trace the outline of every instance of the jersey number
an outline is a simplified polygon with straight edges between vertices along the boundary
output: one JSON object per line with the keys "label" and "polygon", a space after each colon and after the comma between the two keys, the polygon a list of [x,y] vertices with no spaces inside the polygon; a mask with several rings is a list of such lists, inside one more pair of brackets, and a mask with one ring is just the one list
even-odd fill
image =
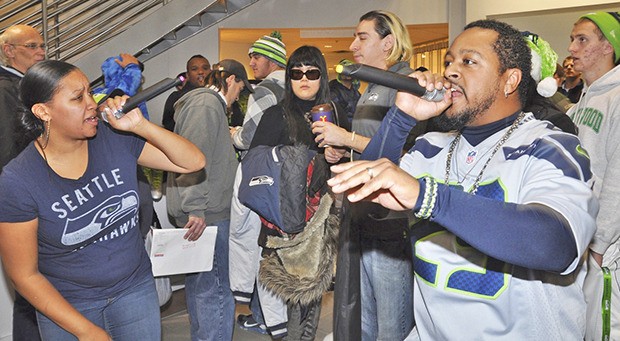
{"label": "jersey number", "polygon": [[[478,269],[470,268],[461,268],[453,271],[448,275],[445,285],[446,290],[456,292],[467,295],[472,295],[487,299],[495,299],[506,289],[509,275],[502,272],[498,272],[483,268]],[[437,263],[421,258],[416,255],[414,258],[414,265],[415,273],[428,284],[434,287],[438,287],[438,275],[439,267]],[[485,262],[500,262],[495,260],[485,257]]]}
{"label": "jersey number", "polygon": [[[445,285],[446,290],[488,299],[495,299],[507,288],[509,275],[503,272],[489,270],[489,268],[496,269],[501,269],[504,264],[500,261],[484,256],[481,263],[484,264],[481,268],[460,268],[452,271],[448,276]],[[417,275],[431,286],[437,287],[439,266],[438,263],[428,259],[423,259],[416,254],[414,257],[414,268]],[[478,195],[498,200],[503,201],[504,191],[497,181],[480,187],[478,191]],[[448,233],[447,231],[437,233]]]}

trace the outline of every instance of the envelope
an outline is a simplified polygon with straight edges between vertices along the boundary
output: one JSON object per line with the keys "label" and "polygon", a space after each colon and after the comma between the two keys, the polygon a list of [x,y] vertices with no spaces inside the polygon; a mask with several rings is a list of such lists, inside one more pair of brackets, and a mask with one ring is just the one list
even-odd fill
{"label": "envelope", "polygon": [[152,272],[155,277],[162,276],[209,271],[212,269],[216,238],[217,234],[217,226],[207,226],[199,239],[195,241],[189,241],[183,238],[188,229],[151,229],[147,236],[145,244],[152,264]]}

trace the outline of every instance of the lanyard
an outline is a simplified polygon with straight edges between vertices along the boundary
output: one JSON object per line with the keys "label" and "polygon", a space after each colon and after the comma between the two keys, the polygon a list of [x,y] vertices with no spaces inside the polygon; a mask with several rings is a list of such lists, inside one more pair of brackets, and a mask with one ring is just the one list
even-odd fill
{"label": "lanyard", "polygon": [[610,339],[611,301],[611,293],[612,289],[611,280],[611,275],[610,270],[606,267],[602,267],[604,280],[603,290],[602,307],[602,341],[609,341]]}

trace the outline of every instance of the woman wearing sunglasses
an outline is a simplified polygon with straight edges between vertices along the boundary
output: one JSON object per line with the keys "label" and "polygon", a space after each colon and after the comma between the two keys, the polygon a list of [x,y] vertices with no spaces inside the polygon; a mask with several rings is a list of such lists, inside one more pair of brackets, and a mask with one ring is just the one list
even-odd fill
{"label": "woman wearing sunglasses", "polygon": [[[279,104],[266,110],[259,124],[250,148],[259,145],[266,145],[273,146],[281,144],[288,145],[299,143],[305,144],[314,150],[320,151],[310,127],[312,122],[310,112],[312,107],[320,104],[331,103],[330,98],[326,63],[323,56],[318,48],[311,46],[302,46],[293,52],[289,59],[286,69],[285,84],[285,93],[283,101]],[[349,123],[344,111],[341,107],[335,106],[333,114],[334,122],[348,130]]]}
{"label": "woman wearing sunglasses", "polygon": [[[342,125],[346,129],[350,129],[345,110],[330,101],[328,78],[326,63],[320,50],[311,46],[302,46],[293,52],[288,61],[285,78],[285,92],[282,102],[266,110],[258,126],[249,151],[260,145],[275,146],[306,145],[309,149],[319,152],[314,158],[312,179],[308,188],[318,188],[317,193],[326,193],[327,189],[325,181],[330,176],[324,154],[324,148],[319,147],[311,130],[312,121],[310,112],[314,106],[329,103],[333,106],[332,115],[334,123]],[[318,290],[317,300],[309,304],[291,303],[292,299],[283,294],[278,295],[288,302],[288,340],[313,340],[315,336],[320,314],[322,290]],[[266,260],[275,253],[274,249],[266,247],[267,236],[294,238],[294,235],[284,233],[263,221],[258,243],[263,247],[263,259],[261,263],[261,283],[265,280],[265,264],[270,263]],[[304,286],[298,281],[291,285],[303,286],[307,292],[321,287],[314,284],[322,281],[317,279],[315,283]],[[326,251],[318,256],[322,262],[334,261]],[[289,274],[284,274],[275,281],[286,282]],[[323,201],[323,194],[316,199]],[[328,174],[321,178],[317,174]],[[313,200],[308,200],[308,208]],[[328,279],[331,283],[331,271]],[[309,229],[310,223],[304,229]]]}

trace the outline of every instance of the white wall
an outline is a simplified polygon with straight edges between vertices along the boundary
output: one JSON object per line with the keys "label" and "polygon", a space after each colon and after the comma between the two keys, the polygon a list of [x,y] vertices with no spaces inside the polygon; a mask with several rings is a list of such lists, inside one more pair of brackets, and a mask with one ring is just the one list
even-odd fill
{"label": "white wall", "polygon": [[[464,15],[465,22],[491,17],[507,21],[521,29],[526,29],[538,33],[552,44],[560,56],[564,56],[564,44],[572,26],[574,11],[586,13],[585,6],[604,5],[609,8],[620,7],[620,2],[608,1],[544,0],[499,1],[495,0],[467,0],[463,6],[463,0],[449,10],[448,2],[457,0],[312,0],[262,0],[218,24],[145,63],[145,87],[150,85],[166,77],[171,77],[184,70],[187,59],[194,54],[202,54],[212,62],[219,61],[218,28],[325,27],[354,27],[362,14],[374,9],[384,9],[394,12],[407,24],[438,23],[449,22],[462,27]],[[5,281],[0,279],[0,341],[11,340],[11,331],[12,301]],[[161,122],[161,114],[167,93],[149,102],[148,107],[153,122]],[[553,20],[559,20],[568,24],[568,28],[561,26],[546,19],[547,15],[552,15]],[[451,31],[450,35],[458,34],[458,30]],[[110,51],[110,56],[120,51]],[[558,26],[558,33],[551,33]],[[464,6],[464,13],[459,13]],[[567,14],[568,18],[560,17]]]}
{"label": "white wall", "polygon": [[[355,27],[361,14],[374,9],[382,9],[394,12],[407,24],[439,23],[448,22],[458,28],[450,27],[450,39],[460,32],[463,23],[485,18],[495,18],[508,22],[522,30],[528,30],[539,34],[551,44],[561,58],[567,55],[566,48],[572,24],[579,15],[591,9],[598,10],[620,9],[620,1],[564,0],[532,0],[510,1],[484,0],[444,0],[440,1],[416,0],[386,0],[379,2],[375,0],[262,0],[213,27],[159,56],[147,61],[145,74],[146,78],[145,87],[165,77],[173,76],[185,69],[185,62],[192,54],[201,53],[213,63],[220,59],[218,32],[219,28],[277,28],[297,27],[301,28],[324,27]],[[153,121],[161,123],[161,114],[168,92],[148,102],[148,109]],[[319,12],[319,8],[328,10]],[[247,61],[239,59],[243,64]]]}
{"label": "white wall", "polygon": [[569,36],[575,21],[583,14],[594,11],[620,11],[620,2],[614,1],[600,1],[538,0],[524,0],[511,2],[490,0],[467,0],[467,22],[484,18],[492,18],[507,22],[520,30],[533,32],[538,34],[549,43],[558,54],[560,62],[568,55],[567,49],[570,41]]}
{"label": "white wall", "polygon": [[485,0],[467,0],[466,18],[468,22],[493,16],[515,14],[526,12],[553,10],[581,7],[588,7],[607,4],[620,4],[616,1],[604,1],[582,0],[531,0],[509,1]]}
{"label": "white wall", "polygon": [[[386,0],[379,2],[375,0],[261,0],[255,4],[224,20],[217,25],[189,39],[163,54],[145,62],[145,86],[152,84],[165,77],[174,76],[184,70],[187,59],[194,54],[202,54],[213,63],[220,59],[219,42],[219,28],[285,28],[342,27],[355,27],[361,15],[373,9],[384,9],[396,13],[406,24],[439,23],[448,21],[447,14],[447,0],[437,1]],[[148,108],[152,121],[160,123],[164,103],[169,93],[165,93],[148,102]],[[237,59],[246,65],[247,59]]]}
{"label": "white wall", "polygon": [[[172,77],[185,70],[186,61],[194,54],[202,54],[213,63],[219,60],[219,28],[251,28],[338,27],[355,27],[360,16],[371,10],[382,9],[394,12],[407,24],[436,23],[447,22],[447,0],[433,1],[411,0],[261,0],[249,7],[160,55],[145,62],[145,80],[144,87],[151,85],[166,77]],[[11,341],[12,300],[8,287],[0,274],[0,341]],[[148,108],[152,121],[160,123],[164,104],[169,93],[165,93],[148,102]],[[88,67],[92,70],[99,70],[100,63]],[[121,51],[110,51],[101,55],[115,55]],[[97,71],[88,76],[93,79],[98,76]],[[131,46],[132,41],[126,41],[127,46]],[[248,60],[238,60],[244,64]]]}

